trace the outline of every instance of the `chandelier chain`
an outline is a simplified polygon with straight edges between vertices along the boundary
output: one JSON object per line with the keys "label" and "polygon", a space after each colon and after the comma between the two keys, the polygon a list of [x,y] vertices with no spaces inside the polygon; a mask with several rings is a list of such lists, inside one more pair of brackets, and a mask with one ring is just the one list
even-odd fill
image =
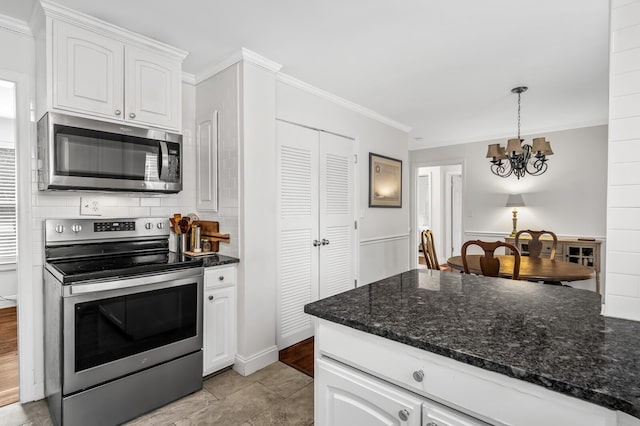
{"label": "chandelier chain", "polygon": [[521,109],[521,94],[522,93],[518,92],[518,105],[517,124],[517,136],[519,141],[520,139],[520,135]]}

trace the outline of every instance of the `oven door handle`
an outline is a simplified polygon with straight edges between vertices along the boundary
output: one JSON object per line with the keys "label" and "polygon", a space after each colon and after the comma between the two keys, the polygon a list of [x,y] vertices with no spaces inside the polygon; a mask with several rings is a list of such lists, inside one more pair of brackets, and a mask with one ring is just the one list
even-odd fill
{"label": "oven door handle", "polygon": [[168,177],[169,167],[169,159],[168,146],[166,141],[160,141],[161,160],[159,177],[161,181],[166,181]]}
{"label": "oven door handle", "polygon": [[202,268],[191,268],[187,270],[168,272],[160,274],[145,275],[134,278],[127,278],[119,280],[115,280],[111,279],[107,281],[88,281],[76,283],[63,287],[63,297],[98,292],[117,290],[133,287],[138,287],[171,281],[176,281],[181,279],[198,277],[203,275]]}

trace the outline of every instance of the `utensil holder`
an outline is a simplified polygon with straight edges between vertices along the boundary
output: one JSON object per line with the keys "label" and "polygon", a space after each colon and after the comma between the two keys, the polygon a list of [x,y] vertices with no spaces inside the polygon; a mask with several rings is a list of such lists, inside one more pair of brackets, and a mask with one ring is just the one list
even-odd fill
{"label": "utensil holder", "polygon": [[176,253],[179,255],[183,255],[187,250],[188,252],[189,245],[189,241],[188,234],[178,234],[177,236],[176,234],[177,248]]}

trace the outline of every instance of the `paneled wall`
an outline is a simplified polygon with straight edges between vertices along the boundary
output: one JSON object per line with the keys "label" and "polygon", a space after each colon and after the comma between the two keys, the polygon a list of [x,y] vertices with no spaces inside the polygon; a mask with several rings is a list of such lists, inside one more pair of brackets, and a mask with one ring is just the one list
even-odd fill
{"label": "paneled wall", "polygon": [[610,102],[609,133],[609,156],[607,230],[607,262],[605,315],[636,320],[640,320],[640,223],[639,219],[640,215],[640,0],[611,0]]}

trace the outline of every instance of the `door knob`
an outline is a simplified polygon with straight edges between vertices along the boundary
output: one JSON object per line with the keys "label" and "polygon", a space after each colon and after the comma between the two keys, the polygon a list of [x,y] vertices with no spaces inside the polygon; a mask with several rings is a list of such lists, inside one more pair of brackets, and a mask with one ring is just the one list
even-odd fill
{"label": "door knob", "polygon": [[316,247],[320,245],[321,244],[319,240],[313,240],[313,246]]}
{"label": "door knob", "polygon": [[327,239],[322,239],[321,242],[322,245],[329,245],[330,241]]}

